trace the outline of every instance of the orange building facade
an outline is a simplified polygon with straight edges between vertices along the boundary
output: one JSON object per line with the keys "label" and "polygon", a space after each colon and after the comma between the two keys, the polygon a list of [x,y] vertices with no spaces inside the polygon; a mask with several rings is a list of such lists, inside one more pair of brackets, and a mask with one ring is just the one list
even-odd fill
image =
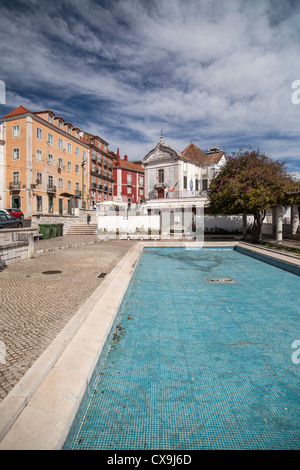
{"label": "orange building facade", "polygon": [[89,180],[89,145],[83,138],[83,132],[49,110],[34,113],[21,106],[2,118],[2,159],[3,159],[0,185],[2,189],[0,204],[2,208],[21,208],[26,218],[33,215],[50,214],[57,215],[72,214],[75,208],[82,206],[82,201],[86,201],[88,196]]}

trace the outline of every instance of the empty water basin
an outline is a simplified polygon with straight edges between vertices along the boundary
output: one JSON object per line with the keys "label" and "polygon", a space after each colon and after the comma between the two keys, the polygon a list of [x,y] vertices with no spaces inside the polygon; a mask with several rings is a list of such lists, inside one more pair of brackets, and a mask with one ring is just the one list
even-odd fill
{"label": "empty water basin", "polygon": [[163,248],[145,250],[141,256],[87,391],[63,449],[174,449],[300,449],[299,389],[300,365],[292,361],[292,343],[300,338],[299,323],[299,295],[300,279],[297,275],[231,249],[198,249]]}

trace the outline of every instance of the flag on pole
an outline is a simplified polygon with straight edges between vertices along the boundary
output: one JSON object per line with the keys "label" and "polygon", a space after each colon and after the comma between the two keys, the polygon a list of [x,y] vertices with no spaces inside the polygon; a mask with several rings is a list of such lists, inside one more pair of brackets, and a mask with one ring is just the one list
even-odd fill
{"label": "flag on pole", "polygon": [[170,191],[171,192],[173,192],[179,181],[177,181],[174,186]]}

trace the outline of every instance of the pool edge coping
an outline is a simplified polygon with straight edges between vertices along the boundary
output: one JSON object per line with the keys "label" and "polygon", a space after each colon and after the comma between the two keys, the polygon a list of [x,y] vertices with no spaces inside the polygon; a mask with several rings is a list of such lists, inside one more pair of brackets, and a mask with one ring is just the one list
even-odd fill
{"label": "pool edge coping", "polygon": [[[266,250],[239,241],[195,243],[171,241],[156,242],[149,241],[138,241],[124,256],[117,265],[83,305],[66,326],[3,401],[0,405],[1,422],[0,427],[0,449],[19,450],[31,449],[36,450],[54,450],[61,449],[66,439],[94,369],[118,311],[140,256],[144,249],[148,247],[203,247],[208,246],[219,247],[240,245],[249,250],[261,254],[266,254]],[[74,377],[70,370],[70,366],[74,360],[74,355],[82,361],[79,371]],[[284,253],[272,253],[268,252],[268,256],[287,263],[291,263],[290,259],[285,258]],[[94,333],[96,324],[102,326],[102,338],[97,337],[92,340],[90,335]],[[300,267],[300,260],[296,259],[294,264]]]}

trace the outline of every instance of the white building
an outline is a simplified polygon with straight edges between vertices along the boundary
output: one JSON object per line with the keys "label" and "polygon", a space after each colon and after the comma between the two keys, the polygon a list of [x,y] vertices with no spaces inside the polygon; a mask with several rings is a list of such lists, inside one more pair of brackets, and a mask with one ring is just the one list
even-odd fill
{"label": "white building", "polygon": [[143,158],[143,165],[145,173],[145,183],[146,211],[160,215],[160,233],[165,237],[178,235],[190,238],[198,238],[203,236],[204,224],[203,220],[204,208],[207,201],[207,190],[210,182],[214,175],[225,161],[225,154],[216,146],[205,153],[192,142],[181,153],[173,149],[163,141],[162,136],[160,142]]}
{"label": "white building", "polygon": [[147,200],[160,199],[177,199],[206,197],[206,192],[210,182],[214,175],[225,161],[225,154],[216,147],[209,150],[205,153],[192,142],[180,153],[165,143],[161,137],[160,142],[143,158],[143,166],[145,170],[145,185],[146,193],[145,195]]}

